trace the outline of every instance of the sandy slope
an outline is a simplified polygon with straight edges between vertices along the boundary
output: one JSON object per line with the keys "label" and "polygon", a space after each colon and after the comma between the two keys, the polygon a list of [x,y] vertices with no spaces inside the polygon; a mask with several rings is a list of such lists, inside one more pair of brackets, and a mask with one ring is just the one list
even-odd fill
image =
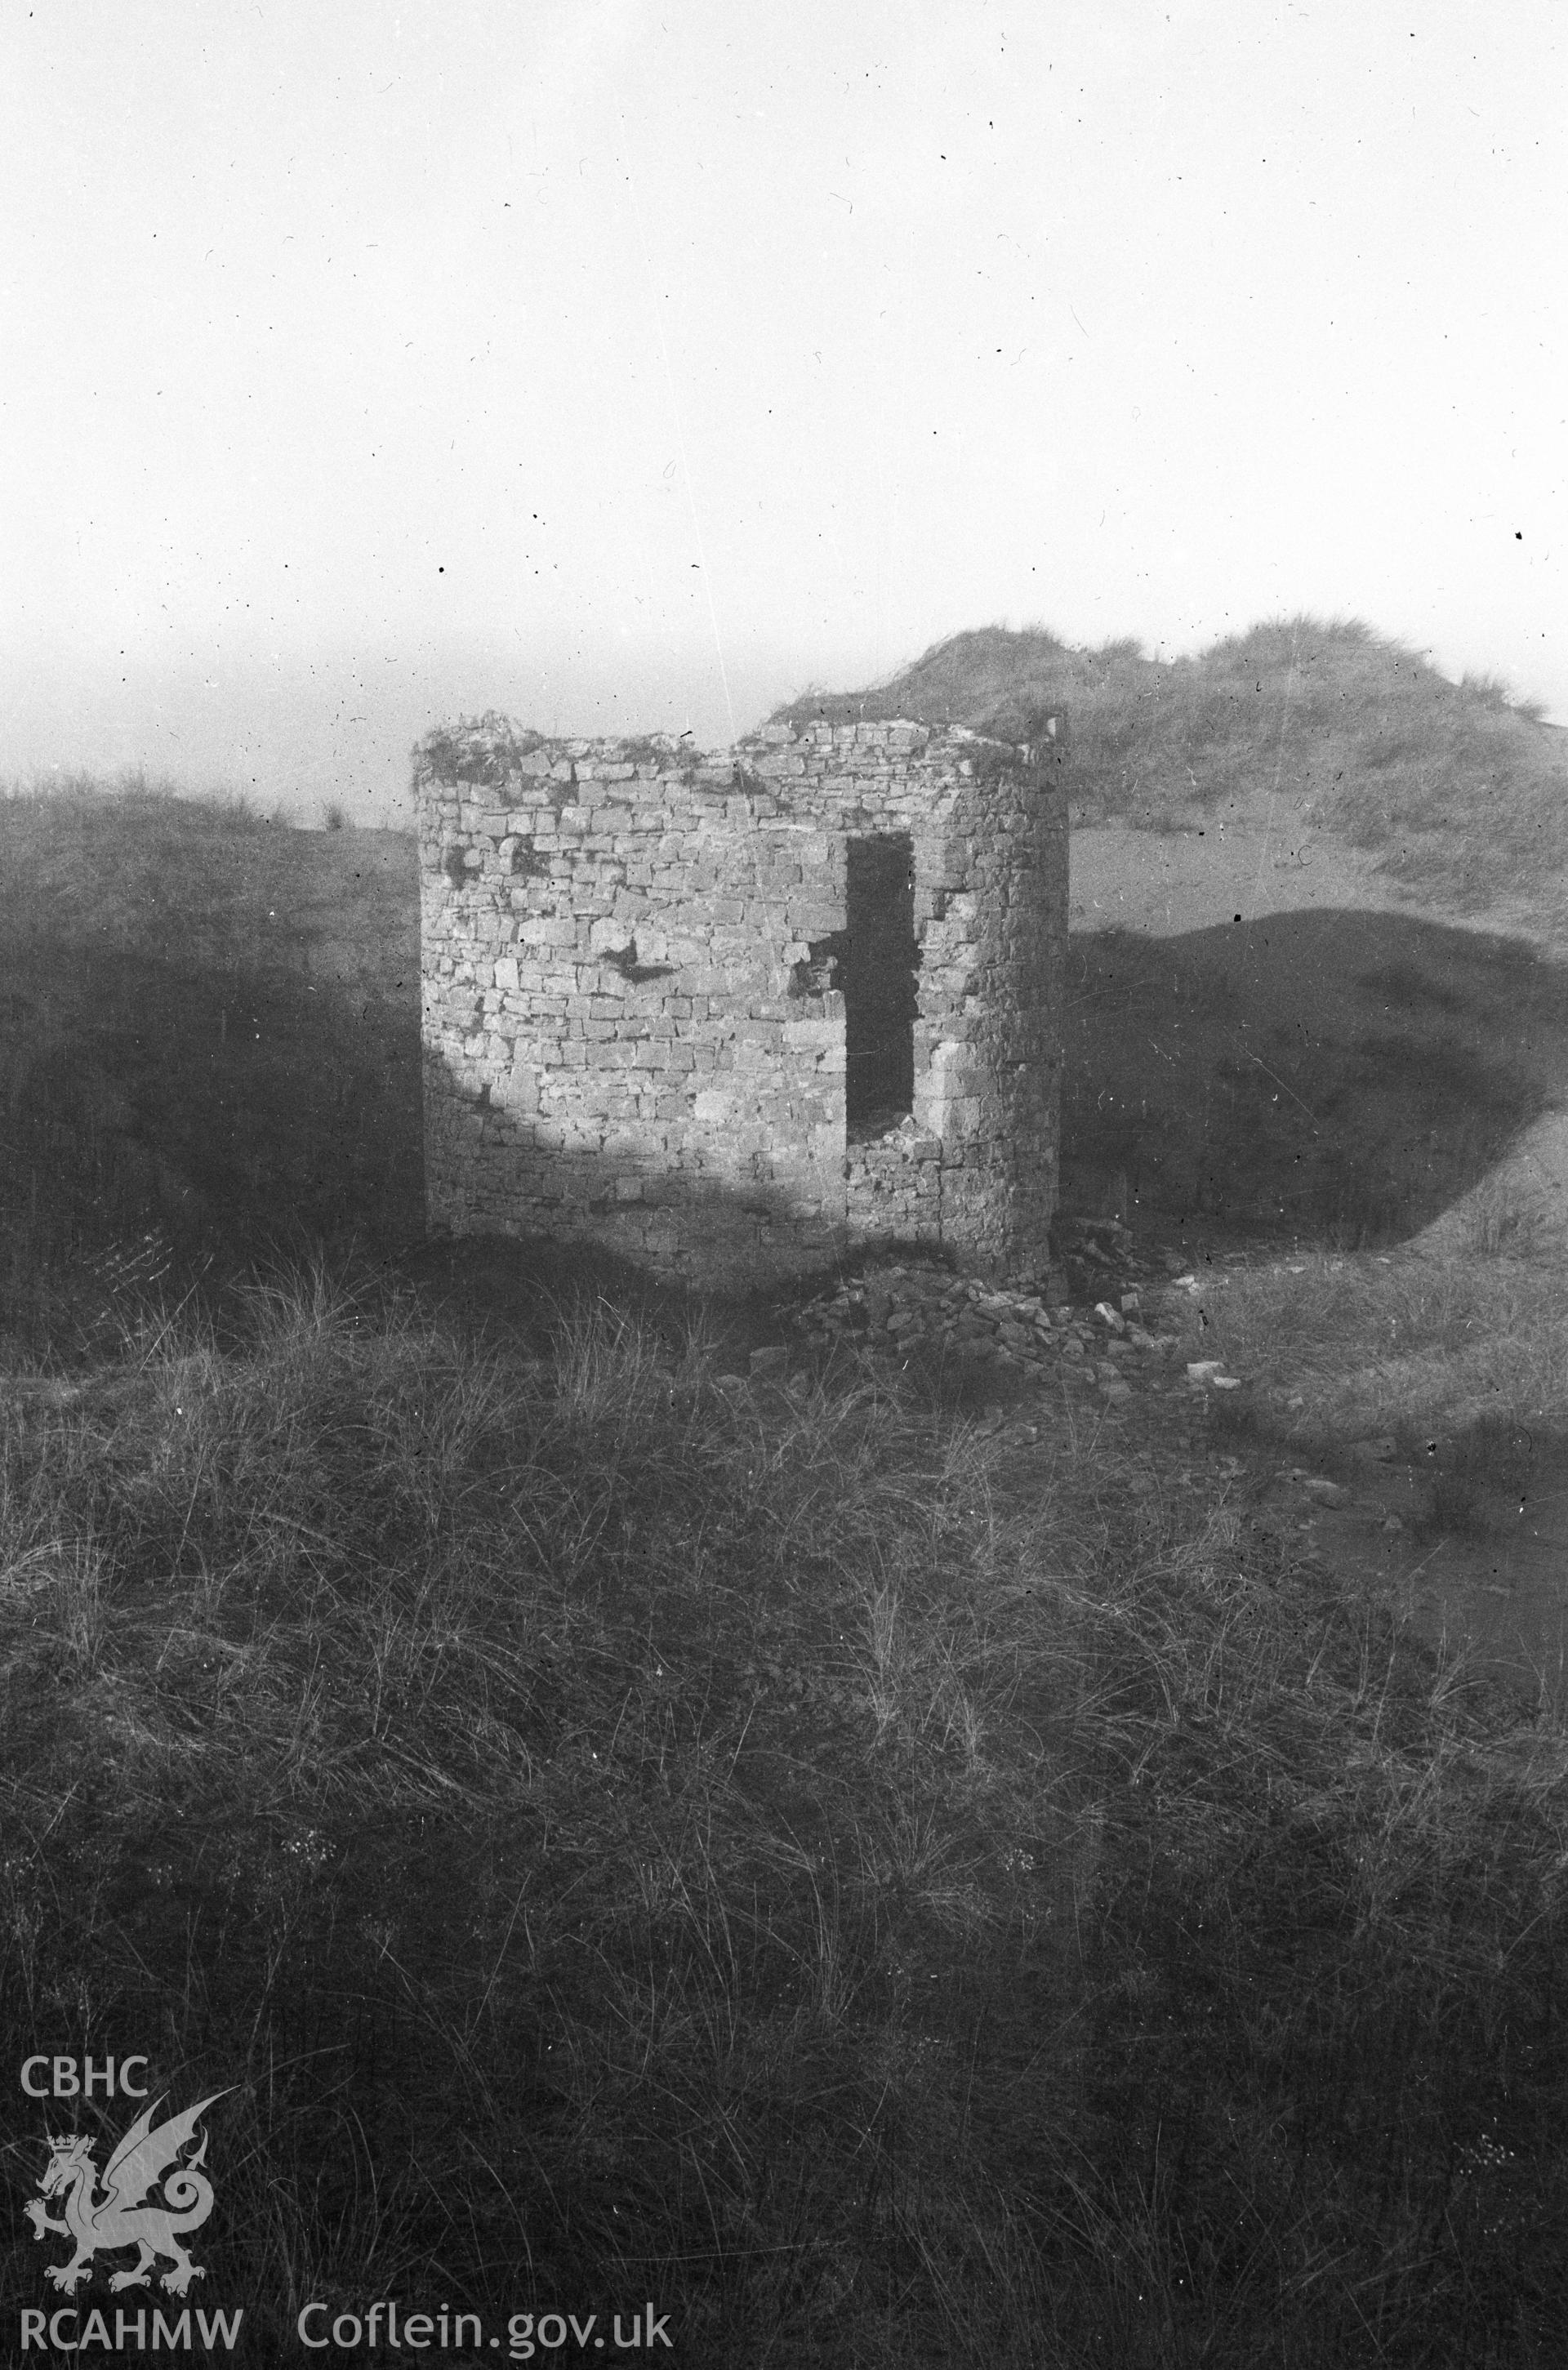
{"label": "sandy slope", "polygon": [[[1412,922],[1528,942],[1552,967],[1568,967],[1568,934],[1552,910],[1563,885],[1551,880],[1524,884],[1516,903],[1460,915],[1435,905],[1378,871],[1376,860],[1343,846],[1302,840],[1295,813],[1273,817],[1264,801],[1213,828],[1165,834],[1119,828],[1078,829],[1072,837],[1071,924],[1075,934],[1125,930],[1154,940],[1230,928],[1251,951],[1292,938],[1279,916],[1317,912],[1338,944],[1330,916],[1388,914],[1391,937]],[[1339,1567],[1394,1593],[1429,1639],[1469,1639],[1482,1667],[1561,1697],[1568,1669],[1568,1599],[1562,1578],[1568,1546],[1568,1459],[1554,1440],[1541,1439],[1527,1487],[1492,1507],[1485,1533],[1412,1541],[1416,1534],[1383,1532],[1379,1517],[1397,1513],[1409,1524],[1425,1497],[1429,1477],[1403,1462],[1357,1471],[1354,1507],[1315,1516],[1318,1547]],[[1513,1230],[1505,1243],[1537,1271],[1568,1258],[1568,1070],[1562,1072],[1550,1107],[1520,1129],[1498,1161],[1402,1247],[1406,1256],[1470,1260],[1490,1227]],[[1477,1361],[1435,1351],[1407,1384],[1412,1403],[1429,1402],[1439,1373],[1453,1430],[1485,1415],[1494,1387],[1488,1344],[1478,1344]],[[1375,1376],[1346,1373],[1341,1428],[1355,1434],[1358,1398],[1375,1396],[1358,1429],[1377,1430],[1399,1375],[1387,1360]],[[1528,1031],[1536,1062],[1552,1072],[1562,1057],[1558,1030]],[[1250,1008],[1255,1019],[1266,1003],[1267,969],[1252,972],[1262,995]],[[1331,1003],[1338,983],[1324,977],[1320,993]],[[1456,959],[1447,975],[1457,988],[1463,967]],[[1466,1398],[1470,1365],[1484,1367]]]}
{"label": "sandy slope", "polygon": [[1286,910],[1415,910],[1413,901],[1377,869],[1376,859],[1336,843],[1306,835],[1295,808],[1260,797],[1251,810],[1201,828],[1158,834],[1117,825],[1075,829],[1071,836],[1070,920],[1074,930],[1130,929],[1161,938]]}
{"label": "sandy slope", "polygon": [[[1523,938],[1551,961],[1568,962],[1568,937],[1552,912],[1562,884],[1544,880],[1509,904],[1462,914],[1440,908],[1380,870],[1376,857],[1305,833],[1294,804],[1260,795],[1246,810],[1237,806],[1209,827],[1160,834],[1118,826],[1078,829],[1071,837],[1070,920],[1074,933],[1124,929],[1151,938],[1172,938],[1240,923],[1243,941],[1275,915],[1378,913],[1483,935]],[[1539,1248],[1568,1248],[1568,1109],[1555,1109],[1530,1122],[1490,1175],[1417,1238],[1440,1248],[1466,1238],[1475,1223],[1476,1204],[1527,1203]]]}

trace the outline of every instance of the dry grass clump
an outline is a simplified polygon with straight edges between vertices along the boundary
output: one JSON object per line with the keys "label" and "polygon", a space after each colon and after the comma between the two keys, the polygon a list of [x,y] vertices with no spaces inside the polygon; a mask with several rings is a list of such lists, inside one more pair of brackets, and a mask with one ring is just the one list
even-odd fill
{"label": "dry grass clump", "polygon": [[[355,2310],[375,2296],[606,2311],[653,2296],[686,2362],[1219,2363],[1531,2359],[1564,2307],[1559,2133],[1568,2096],[1558,1972],[1565,1815],[1563,1743],[1468,1691],[1213,1491],[1195,1508],[1049,1421],[1028,1462],[917,1392],[801,1381],[791,1392],[721,1392],[700,1340],[672,1350],[608,1304],[566,1321],[544,1363],[467,1348],[407,1305],[354,1300],[317,1275],[257,1294],[232,1344],[185,1323],[144,1328],[70,1411],[31,1403],[6,1417],[0,1573],[0,1997],[21,2050],[149,2051],[153,2084],[234,2093],[213,2116],[224,2173],[223,2283],[265,2353],[309,2296]],[[19,2192],[38,2178],[40,2134],[15,2124],[3,2160]],[[36,2261],[14,2249],[2,2308],[34,2300]]]}
{"label": "dry grass clump", "polygon": [[[1017,1904],[988,1830],[1021,1822],[1035,1851],[1060,1822],[1030,1797],[1029,1765],[994,1766],[986,1735],[1000,1696],[964,1551],[984,1528],[984,1463],[964,1436],[939,1438],[874,1395],[784,1403],[766,1427],[713,1391],[699,1354],[676,1362],[611,1311],[571,1328],[548,1369],[466,1353],[404,1308],[370,1313],[316,1281],[256,1295],[243,1353],[179,1326],[135,1340],[75,1419],[12,1431],[6,1509],[6,1826],[14,2011],[34,2035],[85,2018],[84,2045],[153,2048],[156,2072],[236,2085],[259,2194],[246,2275],[263,2322],[291,2293],[345,2295],[356,2281],[518,2280],[560,2294],[658,2295],[674,2265],[696,2327],[885,2313],[917,2264],[920,2315],[951,2315],[973,2279],[972,2246],[1012,2261],[1011,2210],[976,2160],[954,2185],[953,2046],[905,1961],[1008,1929]],[[894,2204],[879,2192],[905,2129],[922,2134]]]}

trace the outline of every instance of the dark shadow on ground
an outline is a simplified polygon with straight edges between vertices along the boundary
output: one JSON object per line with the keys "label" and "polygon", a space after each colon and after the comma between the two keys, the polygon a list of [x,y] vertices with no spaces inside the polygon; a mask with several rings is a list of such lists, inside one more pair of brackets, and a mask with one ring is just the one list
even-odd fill
{"label": "dark shadow on ground", "polygon": [[676,1355],[699,1341],[708,1345],[718,1367],[744,1370],[750,1351],[781,1339],[778,1288],[747,1294],[707,1292],[651,1273],[634,1260],[593,1244],[557,1242],[545,1237],[475,1237],[426,1242],[393,1261],[390,1273],[417,1290],[422,1301],[463,1335],[501,1347],[524,1346],[535,1355],[547,1355],[561,1324],[603,1307],[641,1324]]}
{"label": "dark shadow on ground", "polygon": [[1113,931],[1074,935],[1070,950],[1063,1123],[1063,1190],[1067,1207],[1094,1208],[1124,1200],[1133,1221],[1168,1237],[1191,1228],[1237,1242],[1262,1238],[1342,1248],[1391,1243],[1412,1236],[1482,1179],[1532,1121],[1561,1099],[1568,1076],[1568,971],[1523,941],[1384,913],[1296,911],[1163,939]]}
{"label": "dark shadow on ground", "polygon": [[106,794],[90,789],[0,803],[0,1329],[64,1354],[129,1277],[174,1298],[196,1278],[314,1242],[360,1237],[378,1251],[416,1238],[423,1225],[418,1083],[419,945],[416,849],[409,838],[383,833],[309,833],[262,823],[241,808],[138,790]]}
{"label": "dark shadow on ground", "polygon": [[[58,1297],[41,1324],[49,1281],[121,1256],[150,1229],[176,1249],[172,1278],[350,1240],[376,1263],[416,1271],[454,1306],[539,1304],[547,1294],[644,1296],[663,1329],[684,1329],[699,1299],[591,1246],[425,1250],[415,941],[404,866],[359,864],[353,847],[285,833],[258,843],[243,922],[202,925],[211,884],[183,887],[190,928],[170,909],[153,930],[139,908],[96,933],[93,882],[121,846],[99,849],[68,896],[17,895],[0,957],[0,1330],[27,1335],[31,1309],[58,1349]],[[1165,939],[1112,931],[1073,938],[1066,1027],[1063,1202],[1091,1211],[1124,1200],[1133,1221],[1172,1240],[1195,1232],[1221,1244],[1269,1239],[1339,1248],[1389,1244],[1413,1234],[1484,1177],[1568,1079],[1568,971],[1522,941],[1383,913],[1297,911]],[[709,1217],[721,1234],[746,1223],[748,1204],[715,1185]],[[570,1184],[573,1207],[614,1194],[590,1163]],[[315,883],[316,907],[287,934],[269,917]],[[677,1183],[650,1178],[651,1200]]]}
{"label": "dark shadow on ground", "polygon": [[356,1241],[375,1257],[403,1249],[423,1233],[417,1002],[412,994],[394,1001],[271,970],[250,972],[109,948],[84,966],[77,948],[37,940],[0,967],[0,1024],[6,1029],[4,1140],[0,1152],[0,1333],[43,1334],[59,1350],[111,1315],[117,1278],[132,1277],[177,1297],[196,1280],[322,1244]]}
{"label": "dark shadow on ground", "polygon": [[[644,1318],[676,1350],[697,1331],[744,1364],[745,1351],[778,1337],[777,1292],[744,1283],[721,1294],[659,1279],[635,1259],[595,1241],[489,1237],[432,1243],[426,1224],[418,1005],[415,978],[335,979],[316,941],[236,962],[214,934],[168,935],[153,949],[113,942],[85,950],[77,927],[52,927],[49,915],[0,954],[0,1346],[72,1362],[109,1347],[128,1324],[191,1293],[221,1303],[225,1285],[327,1252],[344,1271],[409,1283],[466,1329],[545,1344],[562,1316],[603,1301]],[[742,1195],[722,1182],[647,1177],[648,1203],[686,1202],[686,1223],[698,1235],[743,1245],[772,1211],[766,1188]],[[567,1237],[615,1209],[617,1177],[594,1159],[568,1159],[521,1141],[508,1152],[519,1171],[548,1175]]]}
{"label": "dark shadow on ground", "polygon": [[485,1337],[527,1338],[542,1352],[562,1317],[603,1303],[650,1326],[676,1352],[699,1339],[725,1363],[744,1366],[748,1351],[778,1340],[781,1310],[855,1262],[821,1216],[803,1216],[792,1181],[773,1175],[765,1157],[748,1176],[743,1157],[726,1168],[699,1165],[661,1166],[658,1153],[620,1150],[606,1158],[595,1147],[543,1141],[529,1117],[464,1077],[432,1049],[421,1068],[426,1145],[443,1206],[448,1179],[457,1181],[441,1236],[401,1256],[397,1270],[465,1330]]}

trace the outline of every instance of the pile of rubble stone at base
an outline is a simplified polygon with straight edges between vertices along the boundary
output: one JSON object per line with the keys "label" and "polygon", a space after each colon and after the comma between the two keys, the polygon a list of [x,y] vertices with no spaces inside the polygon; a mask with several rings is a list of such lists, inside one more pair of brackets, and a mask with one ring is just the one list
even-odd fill
{"label": "pile of rubble stone at base", "polygon": [[844,1345],[905,1361],[920,1352],[992,1373],[1044,1381],[1071,1380],[1114,1404],[1131,1397],[1136,1384],[1162,1388],[1174,1371],[1178,1340],[1172,1332],[1150,1329],[1145,1316],[1157,1318],[1159,1295],[1125,1288],[1090,1310],[1072,1306],[1061,1291],[1059,1277],[1046,1286],[1051,1295],[997,1286],[931,1263],[881,1262],[797,1313],[795,1324],[820,1349]]}
{"label": "pile of rubble stone at base", "polygon": [[1076,1296],[1092,1303],[1131,1288],[1175,1277],[1182,1271],[1184,1262],[1173,1252],[1140,1248],[1129,1228],[1119,1220],[1057,1214],[1052,1227],[1054,1251],[1061,1272]]}

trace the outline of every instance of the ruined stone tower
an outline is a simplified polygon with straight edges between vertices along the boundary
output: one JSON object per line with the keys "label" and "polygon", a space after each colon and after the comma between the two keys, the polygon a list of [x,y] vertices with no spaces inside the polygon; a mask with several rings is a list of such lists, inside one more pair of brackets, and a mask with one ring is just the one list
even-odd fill
{"label": "ruined stone tower", "polygon": [[415,754],[421,865],[425,1150],[429,1219],[439,1234],[536,1236],[605,1244],[663,1271],[732,1287],[812,1270],[868,1241],[943,1245],[965,1268],[1022,1277],[1043,1270],[1055,1194],[1067,863],[1065,718],[1041,718],[1027,745],[909,722],[772,724],[721,755],[697,756],[674,741],[548,741],[494,718],[430,736]]}

